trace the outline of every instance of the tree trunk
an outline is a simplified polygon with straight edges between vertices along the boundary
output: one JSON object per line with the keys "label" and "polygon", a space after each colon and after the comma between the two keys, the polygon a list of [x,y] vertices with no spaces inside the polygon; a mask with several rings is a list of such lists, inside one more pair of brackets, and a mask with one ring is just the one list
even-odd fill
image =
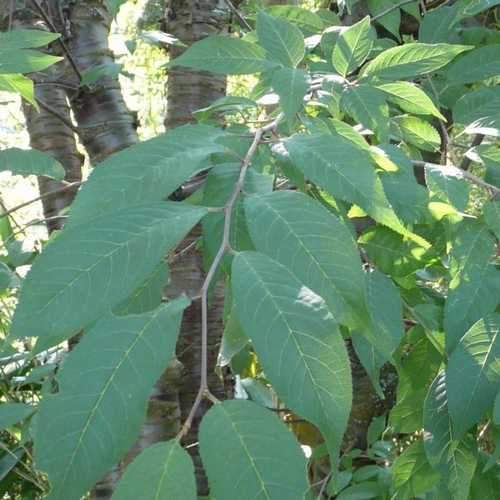
{"label": "tree trunk", "polygon": [[[168,129],[193,121],[193,111],[207,106],[217,99],[225,95],[226,85],[225,77],[206,72],[174,67],[168,72],[168,92],[167,113],[165,124]],[[208,35],[220,33],[227,29],[228,17],[225,4],[216,0],[169,0],[167,4],[165,19],[165,31],[189,45]],[[177,352],[184,369],[180,394],[181,415],[183,420],[187,418],[199,388],[201,356],[200,334],[201,305],[199,300],[194,300],[192,304],[185,312]],[[209,354],[208,365],[210,390],[218,399],[225,399],[228,395],[224,384],[214,372],[223,328],[222,317],[224,299],[222,285],[217,285],[212,297],[209,312],[208,336]],[[204,278],[202,257],[200,251],[194,248],[171,266],[171,284],[168,294],[173,296],[183,292],[190,296],[199,294]],[[197,445],[188,448],[194,462],[199,495],[208,495],[208,487]],[[188,445],[196,443],[200,420],[207,409],[207,404],[202,404],[198,410],[190,430],[183,441]],[[198,225],[181,246],[186,246],[201,234],[201,229]],[[181,55],[183,48],[174,47],[169,50],[172,59]]]}

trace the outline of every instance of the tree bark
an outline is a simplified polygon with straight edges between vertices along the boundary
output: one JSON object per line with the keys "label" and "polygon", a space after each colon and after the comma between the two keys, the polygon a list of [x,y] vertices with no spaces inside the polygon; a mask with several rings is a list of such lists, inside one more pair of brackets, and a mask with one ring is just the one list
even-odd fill
{"label": "tree bark", "polygon": [[[175,67],[169,70],[168,76],[166,129],[170,129],[193,121],[193,112],[210,104],[215,100],[225,95],[226,85],[226,77],[207,72]],[[208,35],[221,33],[227,29],[228,17],[225,3],[214,0],[169,0],[167,4],[164,29],[188,46]],[[184,369],[180,394],[181,415],[183,420],[187,418],[199,388],[201,356],[200,333],[201,305],[199,300],[194,300],[192,304],[185,312],[177,351],[177,355]],[[217,355],[223,328],[222,319],[224,299],[222,285],[217,285],[214,290],[209,311],[209,354],[208,365],[210,390],[218,399],[224,399],[228,396],[225,384],[215,374]],[[171,284],[168,294],[173,296],[183,292],[190,296],[199,294],[204,278],[202,255],[198,249],[194,248],[171,266]],[[208,495],[208,487],[197,445],[188,448],[194,462],[199,495]],[[201,404],[190,429],[184,440],[187,445],[196,443],[200,420],[207,409],[207,404]],[[202,233],[198,225],[181,245],[185,247]],[[169,50],[171,59],[177,57],[183,52],[182,48],[174,47]]]}

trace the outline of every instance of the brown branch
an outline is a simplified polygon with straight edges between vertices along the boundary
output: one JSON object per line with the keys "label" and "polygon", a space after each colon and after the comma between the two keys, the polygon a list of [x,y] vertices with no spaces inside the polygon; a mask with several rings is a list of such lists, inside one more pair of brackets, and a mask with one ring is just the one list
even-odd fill
{"label": "brown branch", "polygon": [[[71,53],[63,40],[60,36],[57,41],[60,45],[75,73],[79,81],[83,80],[82,79],[82,74],[77,65]],[[49,28],[53,33],[58,33],[57,29],[48,15],[44,10],[37,0],[31,0],[31,2],[42,18]]]}
{"label": "brown branch", "polygon": [[458,167],[451,165],[445,165],[447,166],[421,161],[413,160],[412,162],[413,166],[421,168],[439,170],[445,174],[447,173],[451,176],[459,178],[464,178],[470,182],[490,192],[494,198],[500,197],[500,188],[486,182],[480,178]]}
{"label": "brown branch", "polygon": [[252,28],[239,11],[230,0],[224,0],[224,1],[228,7],[238,20],[241,26],[247,30],[252,32]]}
{"label": "brown branch", "polygon": [[213,279],[226,252],[231,251],[230,242],[230,235],[233,210],[243,188],[246,175],[249,167],[265,132],[274,130],[283,119],[283,114],[280,113],[277,118],[267,125],[257,129],[254,134],[254,138],[241,164],[239,177],[229,198],[224,206],[224,224],[222,241],[206,276],[200,292],[201,300],[201,375],[198,393],[188,416],[177,436],[178,441],[189,431],[197,410],[204,398],[205,398],[215,403],[219,402],[211,393],[208,386],[208,294]]}
{"label": "brown branch", "polygon": [[77,182],[67,183],[60,188],[50,191],[28,201],[20,204],[6,211],[0,215],[0,219],[5,217],[19,210],[36,202],[59,194],[82,184],[82,181],[75,181]]}

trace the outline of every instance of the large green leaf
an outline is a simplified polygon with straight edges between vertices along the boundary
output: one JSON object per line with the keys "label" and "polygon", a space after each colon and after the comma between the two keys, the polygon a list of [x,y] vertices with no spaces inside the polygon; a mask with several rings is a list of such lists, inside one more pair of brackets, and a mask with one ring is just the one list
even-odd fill
{"label": "large green leaf", "polygon": [[441,202],[448,203],[460,211],[464,211],[467,206],[469,198],[469,184],[461,175],[459,169],[449,168],[445,166],[433,167],[428,166],[425,170],[425,177],[427,186],[434,199],[438,200]]}
{"label": "large green leaf", "polygon": [[298,28],[283,18],[270,16],[263,11],[259,11],[257,15],[257,23],[256,30],[260,46],[266,50],[269,60],[276,62],[287,67],[296,67],[301,61],[305,54],[305,48],[304,37]]}
{"label": "large green leaf", "polygon": [[172,499],[197,500],[196,486],[193,463],[190,456],[179,444],[175,439],[167,442],[156,443],[145,450],[127,467],[112,496],[112,500],[135,500]]}
{"label": "large green leaf", "polygon": [[293,435],[280,420],[277,416],[253,402],[245,401],[226,401],[215,406],[204,416],[200,427],[199,444],[203,463],[207,472],[211,493],[219,500],[263,500],[304,499],[308,488],[306,473],[306,460],[300,447]]}
{"label": "large green leaf", "polygon": [[443,43],[456,41],[458,29],[455,25],[459,19],[459,15],[457,5],[448,6],[444,5],[438,8],[428,11],[423,18],[419,28],[419,41],[431,44],[441,42]]}
{"label": "large green leaf", "polygon": [[61,60],[63,58],[28,49],[19,50],[17,49],[11,49],[0,45],[0,74],[29,73],[43,70]]}
{"label": "large green leaf", "polygon": [[484,87],[472,92],[467,93],[458,100],[453,108],[453,118],[456,123],[466,126],[466,133],[472,134],[481,133],[488,135],[500,136],[500,89],[497,87]]}
{"label": "large green leaf", "polygon": [[468,500],[469,492],[477,461],[475,451],[470,442],[460,442],[455,440],[448,408],[446,389],[445,372],[443,371],[435,379],[431,385],[424,404],[424,448],[428,459],[433,468],[442,475],[442,481],[456,500]]}
{"label": "large green leaf", "polygon": [[46,153],[36,150],[24,150],[17,148],[12,148],[0,151],[0,171],[8,170],[17,175],[39,175],[53,178],[59,180],[64,179],[65,173],[63,166],[55,159]]}
{"label": "large green leaf", "polygon": [[459,439],[470,427],[479,422],[486,411],[493,408],[494,401],[500,386],[500,314],[491,314],[475,323],[463,337],[456,348],[450,356],[446,374],[446,386],[448,397],[448,408],[456,435]]}
{"label": "large green leaf", "polygon": [[271,5],[265,10],[274,16],[281,17],[288,20],[291,23],[295,25],[307,36],[315,35],[325,27],[323,21],[319,15],[311,10],[294,5]]}
{"label": "large green leaf", "polygon": [[494,44],[475,49],[464,55],[458,60],[452,64],[447,72],[447,78],[453,84],[464,84],[471,83],[500,75],[500,44]]}
{"label": "large green leaf", "polygon": [[471,48],[471,47],[459,45],[439,44],[411,43],[392,48],[383,52],[367,65],[363,72],[363,76],[375,77],[392,80],[408,79],[434,72],[445,66],[459,54]]}
{"label": "large green leaf", "polygon": [[23,420],[27,418],[35,412],[36,408],[30,405],[25,404],[21,403],[7,403],[3,402],[0,406],[0,429],[3,430],[14,425]]}
{"label": "large green leaf", "polygon": [[174,352],[183,311],[190,301],[183,297],[148,313],[120,318],[110,314],[98,321],[86,334],[70,354],[58,374],[59,393],[45,397],[40,405],[34,433],[35,449],[35,461],[39,469],[47,473],[51,486],[50,500],[78,500],[124,455],[137,438],[146,413],[146,408],[152,387],[162,373]]}
{"label": "large green leaf", "polygon": [[224,133],[217,129],[204,125],[187,125],[175,129],[155,138],[138,144],[112,155],[101,163],[93,171],[88,180],[80,191],[72,205],[67,228],[106,212],[128,207],[134,204],[158,201],[164,199],[180,185],[202,169],[207,168],[208,158],[212,153],[223,152],[224,148],[218,142]]}
{"label": "large green leaf", "polygon": [[448,353],[451,353],[461,338],[476,321],[494,310],[500,300],[500,273],[492,262],[496,242],[487,227],[478,223],[469,221],[462,223],[452,242],[452,249],[450,257],[450,273],[452,278],[449,286],[449,290],[445,305],[444,320],[444,326],[446,333],[446,345]]}
{"label": "large green leaf", "polygon": [[441,143],[441,138],[436,128],[426,121],[415,116],[400,116],[393,119],[394,129],[394,134],[402,140],[419,148],[425,151],[434,152],[439,150]]}
{"label": "large green leaf", "polygon": [[296,113],[302,109],[304,104],[304,97],[308,89],[307,75],[302,69],[288,68],[282,68],[274,73],[272,80],[272,86],[274,90],[280,97],[280,103],[286,118],[290,121],[295,117]]}
{"label": "large green leaf", "polygon": [[428,115],[432,115],[440,119],[445,120],[443,116],[426,93],[414,84],[409,82],[402,81],[386,83],[376,87],[389,95],[389,100],[397,104],[400,108],[409,113]]}
{"label": "large green leaf", "polygon": [[45,250],[35,261],[24,283],[8,340],[21,337],[40,337],[39,344],[45,348],[69,337],[130,296],[151,274],[167,251],[174,246],[205,213],[207,209],[170,202],[159,202],[155,204],[136,206],[95,219],[92,224],[65,229]]}
{"label": "large green leaf", "polygon": [[336,71],[342,76],[346,76],[354,71],[363,64],[371,50],[373,43],[374,35],[371,27],[369,15],[357,23],[342,31],[337,40],[332,53],[332,64]]}
{"label": "large green leaf", "polygon": [[318,184],[340,199],[358,205],[377,221],[399,232],[406,234],[406,230],[393,211],[386,197],[380,180],[375,173],[373,160],[369,152],[346,139],[328,134],[316,134],[311,136],[301,135],[296,135],[285,141],[285,146],[289,153],[292,161],[310,180]]}
{"label": "large green leaf", "polygon": [[381,24],[386,30],[393,34],[396,38],[400,38],[399,30],[401,19],[401,12],[397,5],[399,2],[392,0],[367,0],[367,3],[369,11],[372,16],[377,16],[377,23]]}
{"label": "large green leaf", "polygon": [[16,29],[16,30],[5,31],[0,33],[0,45],[1,49],[6,50],[30,48],[35,48],[47,45],[61,36],[60,34],[41,30]]}
{"label": "large green leaf", "polygon": [[1,75],[0,73],[0,90],[17,93],[19,94],[26,100],[36,108],[37,108],[37,104],[34,95],[34,85],[33,80],[20,74],[11,74]]}
{"label": "large green leaf", "polygon": [[195,43],[185,51],[182,55],[171,62],[170,64],[176,66],[185,66],[201,70],[210,71],[214,73],[225,74],[248,74],[261,72],[271,68],[277,64],[266,59],[266,52],[262,47],[240,39],[227,36],[209,36]]}
{"label": "large green leaf", "polygon": [[336,462],[351,407],[352,391],[350,366],[344,342],[336,324],[323,299],[300,282],[288,269],[263,254],[251,252],[243,252],[234,257],[232,273],[232,289],[238,317],[245,332],[250,338],[266,374],[279,396],[289,408],[313,423],[319,428],[325,438],[332,461]]}
{"label": "large green leaf", "polygon": [[389,108],[387,102],[386,94],[378,89],[368,85],[348,86],[342,94],[340,104],[341,108],[351,116],[356,122],[360,123],[373,132],[382,142],[388,140],[389,128]]}
{"label": "large green leaf", "polygon": [[433,470],[426,459],[422,440],[414,441],[401,455],[399,455],[396,459],[392,467],[392,473],[393,485],[398,493],[398,498],[403,498],[408,499],[417,497],[422,495],[433,488],[439,482],[439,474]]}
{"label": "large green leaf", "polygon": [[257,250],[278,261],[294,273],[300,281],[323,298],[337,321],[358,328],[367,325],[368,317],[365,302],[365,287],[361,260],[353,238],[348,228],[328,210],[304,194],[283,191],[261,196],[253,196],[247,199],[245,206],[250,233]]}

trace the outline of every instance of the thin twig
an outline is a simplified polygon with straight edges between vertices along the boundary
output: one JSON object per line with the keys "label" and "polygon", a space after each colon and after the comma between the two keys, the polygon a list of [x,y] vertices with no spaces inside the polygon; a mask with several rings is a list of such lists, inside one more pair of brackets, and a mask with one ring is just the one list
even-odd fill
{"label": "thin twig", "polygon": [[[71,53],[63,40],[60,36],[57,40],[65,54],[79,81],[82,81],[82,74],[79,69]],[[42,7],[37,0],[31,0],[31,2],[49,28],[53,33],[58,33],[57,29],[50,18]]]}
{"label": "thin twig", "polygon": [[230,0],[224,0],[226,4],[228,7],[238,20],[241,26],[247,30],[251,32],[252,28],[239,11]]}
{"label": "thin twig", "polygon": [[[472,162],[472,159],[466,156],[464,156],[459,166],[459,168],[465,171],[467,171],[469,167]],[[477,146],[479,146],[482,142],[484,140],[485,136],[481,134],[476,134],[478,135],[475,135],[471,144],[471,148]]]}
{"label": "thin twig", "polygon": [[412,3],[415,1],[413,0],[404,0],[398,4],[392,6],[381,12],[375,16],[371,17],[371,21],[375,21],[386,15],[399,8],[407,4]]}
{"label": "thin twig", "polygon": [[36,96],[36,100],[40,107],[57,118],[66,126],[71,130],[78,135],[80,134],[80,130],[69,120],[49,105],[37,97]]}
{"label": "thin twig", "polygon": [[211,393],[208,386],[208,294],[213,279],[225,254],[230,248],[230,237],[232,214],[235,205],[243,188],[246,175],[249,167],[265,132],[274,130],[283,119],[283,114],[280,113],[272,122],[256,130],[254,134],[254,138],[241,164],[239,177],[229,198],[224,206],[224,223],[222,241],[202,285],[200,294],[201,296],[201,373],[199,390],[189,414],[181,429],[176,439],[179,440],[189,431],[199,406],[205,398],[215,403],[219,402]]}
{"label": "thin twig", "polygon": [[66,191],[74,187],[79,186],[83,183],[80,180],[75,182],[67,183],[60,188],[47,192],[37,197],[22,203],[6,211],[0,215],[0,219],[5,217],[17,211],[38,201],[48,198]]}
{"label": "thin twig", "polygon": [[[448,163],[448,155],[450,142],[450,138],[445,124],[443,120],[438,119],[439,125],[442,133],[443,141],[443,148],[441,154],[441,161],[444,165]],[[427,79],[434,96],[439,105],[439,95],[437,90],[430,76],[427,76]]]}
{"label": "thin twig", "polygon": [[323,496],[324,490],[325,492],[328,483],[333,473],[333,471],[330,471],[328,475],[322,480],[322,484],[321,488],[317,497],[317,500],[321,500]]}
{"label": "thin twig", "polygon": [[447,166],[422,161],[414,160],[412,162],[413,166],[426,169],[438,170],[446,174],[459,178],[464,178],[473,184],[477,185],[491,193],[494,198],[500,197],[500,188],[488,183],[476,176],[453,165],[445,165]]}

